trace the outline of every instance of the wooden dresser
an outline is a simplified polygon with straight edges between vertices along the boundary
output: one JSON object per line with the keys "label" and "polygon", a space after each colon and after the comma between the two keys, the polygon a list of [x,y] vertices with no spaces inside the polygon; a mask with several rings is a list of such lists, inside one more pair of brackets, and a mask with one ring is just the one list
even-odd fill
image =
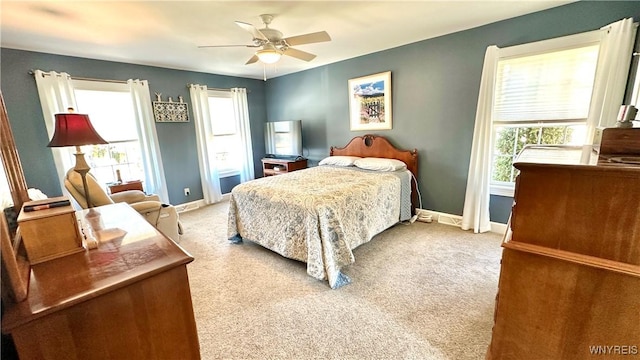
{"label": "wooden dresser", "polygon": [[640,128],[627,133],[613,128],[607,135],[627,143],[623,147],[611,146],[604,139],[601,148],[526,147],[514,165],[519,171],[510,225],[505,237],[492,338],[486,359],[626,359],[640,356],[640,163]]}
{"label": "wooden dresser", "polygon": [[31,266],[27,298],[20,302],[6,305],[2,321],[2,331],[12,336],[21,359],[200,359],[199,345],[192,305],[186,265],[194,259],[176,244],[160,233],[128,205],[120,203],[81,211],[76,214],[85,236],[98,241],[98,248],[57,258]]}

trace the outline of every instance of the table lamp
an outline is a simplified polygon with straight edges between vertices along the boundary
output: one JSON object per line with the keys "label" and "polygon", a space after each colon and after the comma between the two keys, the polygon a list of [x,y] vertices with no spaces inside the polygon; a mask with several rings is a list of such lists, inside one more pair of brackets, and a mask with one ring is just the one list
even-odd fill
{"label": "table lamp", "polygon": [[76,146],[76,162],[74,170],[81,175],[86,200],[88,209],[92,207],[92,205],[86,179],[86,175],[89,171],[90,167],[86,161],[80,146],[85,145],[108,144],[96,131],[92,125],[89,118],[86,114],[73,113],[73,108],[69,108],[67,113],[63,113],[55,114],[55,128],[53,136],[47,147],[57,147]]}

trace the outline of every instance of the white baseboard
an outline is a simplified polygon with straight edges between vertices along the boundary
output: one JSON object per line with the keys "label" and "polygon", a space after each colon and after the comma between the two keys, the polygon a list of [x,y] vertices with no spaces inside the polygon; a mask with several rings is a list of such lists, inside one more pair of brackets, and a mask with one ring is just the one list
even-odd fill
{"label": "white baseboard", "polygon": [[[423,210],[432,215],[432,221],[448,225],[459,227],[461,226],[462,218],[461,216],[438,212],[430,210]],[[502,234],[506,233],[507,226],[506,224],[494,222],[491,222],[491,232]]]}
{"label": "white baseboard", "polygon": [[[174,206],[179,214],[180,213],[195,210],[206,205],[206,204],[203,199],[202,199],[194,201],[175,205]],[[222,195],[222,199],[221,202],[224,201],[228,201],[231,195],[232,194],[228,193]]]}
{"label": "white baseboard", "polygon": [[502,235],[504,235],[507,230],[507,224],[499,223],[495,222],[491,222],[491,232],[498,233]]}
{"label": "white baseboard", "polygon": [[178,213],[181,213],[194,210],[206,205],[203,199],[199,200],[193,201],[191,202],[174,205]]}

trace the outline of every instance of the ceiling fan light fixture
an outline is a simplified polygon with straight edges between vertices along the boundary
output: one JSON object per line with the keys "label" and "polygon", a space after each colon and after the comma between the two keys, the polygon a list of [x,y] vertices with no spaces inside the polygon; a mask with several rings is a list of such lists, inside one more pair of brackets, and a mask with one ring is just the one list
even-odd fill
{"label": "ceiling fan light fixture", "polygon": [[280,60],[282,53],[275,49],[263,49],[257,51],[256,54],[260,61],[266,64],[272,64],[277,62]]}
{"label": "ceiling fan light fixture", "polygon": [[277,63],[283,55],[307,62],[312,61],[316,55],[291,47],[295,46],[322,42],[331,41],[329,34],[325,31],[310,33],[284,38],[281,31],[268,27],[273,19],[273,15],[267,14],[260,15],[265,27],[260,30],[251,24],[239,21],[234,21],[238,26],[252,35],[253,43],[249,45],[222,45],[200,46],[198,47],[240,47],[259,48],[244,65],[250,65],[260,61],[264,65],[269,65]]}

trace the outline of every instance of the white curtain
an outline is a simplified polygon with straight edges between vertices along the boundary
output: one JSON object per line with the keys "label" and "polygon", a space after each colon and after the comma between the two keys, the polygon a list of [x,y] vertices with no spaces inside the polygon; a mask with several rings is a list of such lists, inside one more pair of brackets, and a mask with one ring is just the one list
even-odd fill
{"label": "white curtain", "polygon": [[231,91],[234,108],[234,116],[238,122],[240,138],[242,146],[242,167],[240,171],[240,181],[245,182],[254,179],[254,169],[252,145],[248,110],[247,91],[243,88],[232,88]]}
{"label": "white curtain", "polygon": [[130,89],[138,134],[145,176],[145,191],[149,193],[153,193],[158,195],[162,201],[169,202],[168,190],[165,181],[165,177],[155,125],[148,81],[135,79],[129,79],[127,83]]}
{"label": "white curtain", "polygon": [[465,230],[473,229],[474,233],[486,232],[491,230],[489,209],[491,170],[492,117],[495,89],[495,77],[499,53],[499,48],[495,46],[490,46],[486,49],[479,93],[471,154],[461,228]]}
{"label": "white curtain", "polygon": [[211,141],[213,141],[213,133],[209,107],[207,85],[190,84],[189,86],[195,125],[196,130],[197,150],[204,201],[208,204],[219,202],[222,198],[219,176],[215,163],[216,159],[215,152],[211,145]]}
{"label": "white curtain", "polygon": [[602,28],[605,32],[601,42],[596,76],[587,124],[587,144],[592,144],[596,127],[615,127],[618,112],[623,101],[632,54],[637,25],[633,23],[633,18],[627,18],[611,24]]}
{"label": "white curtain", "polygon": [[[73,85],[70,75],[66,73],[48,72],[44,72],[40,70],[35,70],[34,74],[40,100],[44,119],[49,139],[52,139],[55,129],[55,113],[67,113],[69,107],[77,109]],[[52,147],[51,149],[62,193],[66,193],[64,186],[64,178],[68,169],[74,167],[73,159],[69,157],[67,149],[63,148]]]}

